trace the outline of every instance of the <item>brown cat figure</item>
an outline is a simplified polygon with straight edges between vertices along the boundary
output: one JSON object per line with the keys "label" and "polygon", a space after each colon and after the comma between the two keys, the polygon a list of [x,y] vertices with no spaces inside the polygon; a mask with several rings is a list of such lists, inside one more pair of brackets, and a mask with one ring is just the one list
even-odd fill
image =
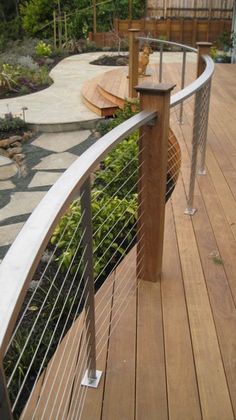
{"label": "brown cat figure", "polygon": [[139,54],[139,66],[138,70],[139,76],[146,76],[146,72],[147,66],[149,63],[149,55],[153,53],[152,49],[149,44],[145,44],[142,49],[142,50]]}

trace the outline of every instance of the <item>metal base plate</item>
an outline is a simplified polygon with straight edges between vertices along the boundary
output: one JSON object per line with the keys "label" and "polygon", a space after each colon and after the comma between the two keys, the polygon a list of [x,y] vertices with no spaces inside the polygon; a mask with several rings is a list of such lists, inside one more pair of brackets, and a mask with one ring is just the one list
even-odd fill
{"label": "metal base plate", "polygon": [[102,375],[102,371],[96,370],[96,379],[92,379],[88,377],[88,370],[87,370],[82,380],[81,385],[84,386],[95,388],[97,388],[99,384]]}
{"label": "metal base plate", "polygon": [[191,208],[186,208],[184,212],[184,214],[189,215],[194,215],[196,213],[197,209]]}
{"label": "metal base plate", "polygon": [[203,170],[198,170],[198,175],[206,175],[206,170],[205,169]]}

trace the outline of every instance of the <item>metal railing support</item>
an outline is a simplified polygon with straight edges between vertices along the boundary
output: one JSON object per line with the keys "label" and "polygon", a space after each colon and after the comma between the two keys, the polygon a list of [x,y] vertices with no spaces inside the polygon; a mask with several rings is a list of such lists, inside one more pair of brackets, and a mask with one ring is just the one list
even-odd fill
{"label": "metal railing support", "polygon": [[129,98],[133,98],[137,97],[137,92],[135,88],[136,85],[137,87],[138,81],[138,71],[139,49],[139,41],[137,38],[139,31],[138,29],[130,29],[129,32]]}
{"label": "metal railing support", "polygon": [[161,84],[154,86],[151,84],[142,84],[136,88],[140,95],[140,104],[142,110],[157,111],[158,118],[151,124],[146,125],[141,129],[140,142],[139,165],[140,169],[139,180],[139,208],[138,247],[137,276],[143,280],[155,282],[159,280],[161,275],[162,263],[164,227],[167,168],[168,139],[169,129],[170,101],[170,94],[175,85],[171,84]]}
{"label": "metal railing support", "polygon": [[7,388],[5,378],[4,371],[2,365],[0,365],[0,419],[3,420],[13,420],[12,411],[10,406],[10,402]]}
{"label": "metal railing support", "polygon": [[201,175],[205,175],[206,173],[205,165],[206,155],[207,136],[208,132],[209,112],[210,103],[211,89],[211,79],[208,83],[207,88],[207,92],[206,105],[201,116],[204,120],[204,126],[202,136],[202,143],[199,167],[198,174]]}
{"label": "metal railing support", "polygon": [[102,373],[96,370],[96,343],[95,320],[95,303],[93,261],[93,245],[92,222],[91,199],[91,188],[90,177],[88,177],[81,188],[81,203],[82,225],[85,269],[84,275],[85,299],[85,312],[86,332],[87,354],[87,370],[85,376],[82,381],[82,385],[97,387]]}
{"label": "metal railing support", "polygon": [[[210,101],[211,85],[211,81],[209,81],[208,98],[207,96],[206,106],[202,111],[202,115],[199,117],[206,122],[205,123],[204,131],[202,134],[202,148],[201,152],[200,165],[198,173],[199,175],[203,175],[206,174],[205,165],[206,150],[207,136],[208,127],[209,111]],[[205,69],[205,63],[202,57],[202,55],[210,55],[210,50],[212,46],[212,43],[208,42],[198,42],[197,45],[198,50],[197,67],[197,77],[198,77],[202,74]],[[200,142],[200,138],[199,137],[198,142],[199,143]]]}
{"label": "metal railing support", "polygon": [[[210,85],[209,87],[207,100],[206,101],[206,105],[204,108],[203,93],[206,87],[202,87],[199,91],[196,92],[195,99],[194,111],[193,132],[192,145],[191,168],[190,178],[189,189],[187,200],[187,207],[184,214],[191,215],[195,215],[196,209],[193,205],[194,194],[195,184],[195,180],[197,172],[197,158],[199,146],[201,140],[202,146],[199,174],[205,174],[205,166],[206,146],[207,140],[208,118],[209,114],[210,92]],[[200,42],[196,44],[198,48],[197,71],[197,78],[204,72],[205,68],[205,62],[202,56],[207,54],[208,56],[210,53],[210,49],[213,43],[205,42]],[[202,129],[201,124],[205,124]],[[207,83],[211,83],[211,79],[210,81]]]}
{"label": "metal railing support", "polygon": [[159,83],[162,83],[163,67],[163,44],[161,44],[160,47],[160,56],[159,71]]}
{"label": "metal railing support", "polygon": [[[183,89],[185,85],[185,81],[186,67],[186,59],[187,51],[185,50],[184,49],[183,54],[182,68],[181,81],[181,89]],[[180,105],[179,123],[182,124],[183,124],[183,100]]]}
{"label": "metal railing support", "polygon": [[187,207],[184,213],[188,215],[192,215],[197,211],[193,206],[195,183],[197,167],[197,159],[199,140],[200,125],[201,113],[202,90],[202,89],[197,92],[196,91],[194,110],[193,133],[192,144],[191,165],[190,178],[188,195],[187,200]]}

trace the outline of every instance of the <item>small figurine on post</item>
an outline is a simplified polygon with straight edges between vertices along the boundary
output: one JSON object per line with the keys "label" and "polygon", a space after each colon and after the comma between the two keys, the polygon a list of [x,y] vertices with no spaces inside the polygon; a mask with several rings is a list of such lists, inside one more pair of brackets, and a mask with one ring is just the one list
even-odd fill
{"label": "small figurine on post", "polygon": [[147,67],[149,63],[149,55],[153,53],[151,46],[148,44],[144,44],[142,50],[139,54],[139,65],[138,72],[141,77],[149,76],[146,72]]}

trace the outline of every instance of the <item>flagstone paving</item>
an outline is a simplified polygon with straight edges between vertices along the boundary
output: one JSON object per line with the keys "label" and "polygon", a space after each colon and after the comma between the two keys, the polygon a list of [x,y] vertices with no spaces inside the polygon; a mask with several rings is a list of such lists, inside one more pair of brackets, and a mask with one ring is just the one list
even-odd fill
{"label": "flagstone paving", "polygon": [[37,172],[34,176],[28,187],[29,188],[39,187],[46,186],[50,186],[54,184],[61,175],[61,172],[47,172],[39,171],[41,172]]}
{"label": "flagstone paving", "polygon": [[[6,176],[5,172],[2,180],[0,175],[0,260],[4,256],[7,250],[19,232],[25,222],[31,213],[49,189],[69,166],[92,144],[97,140],[97,136],[89,130],[84,130],[72,132],[43,134],[27,143],[23,143],[23,151],[26,157],[26,173],[25,177],[21,177],[17,174],[11,172]],[[1,168],[10,166],[10,162],[3,158],[0,163]]]}
{"label": "flagstone paving", "polygon": [[32,144],[39,147],[56,152],[63,152],[74,146],[78,145],[79,144],[88,138],[90,134],[90,130],[85,130],[81,131],[71,132],[66,132],[58,133],[57,136],[57,140],[56,142],[54,136],[51,136],[51,134],[45,133],[43,134],[35,140]]}

